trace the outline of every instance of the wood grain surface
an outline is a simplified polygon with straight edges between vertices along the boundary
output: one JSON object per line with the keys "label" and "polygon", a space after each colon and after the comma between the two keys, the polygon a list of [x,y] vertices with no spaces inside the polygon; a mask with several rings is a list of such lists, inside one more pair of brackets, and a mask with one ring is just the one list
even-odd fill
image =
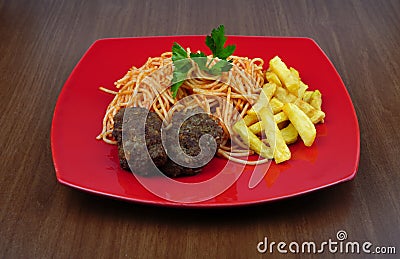
{"label": "wood grain surface", "polygon": [[[397,257],[400,252],[400,169],[400,122],[400,0],[374,1],[176,1],[80,1],[76,0],[44,1],[0,0],[0,141],[1,145],[0,186],[0,257],[5,258],[246,258],[316,256],[312,254],[259,254],[256,245],[267,236],[270,241],[310,241],[321,242],[335,237],[338,230],[345,230],[351,240],[369,241],[375,245],[396,247]],[[359,121],[361,136],[361,155],[358,173],[355,180],[303,196],[272,203],[233,209],[173,209],[129,203],[91,195],[62,185],[57,182],[52,161],[49,136],[54,107],[62,87],[72,70],[89,46],[98,38],[188,34],[206,34],[218,24],[224,24],[231,35],[301,36],[314,38],[334,64],[345,84],[353,101]],[[344,255],[324,253],[325,258]],[[392,254],[376,258],[397,258]]]}

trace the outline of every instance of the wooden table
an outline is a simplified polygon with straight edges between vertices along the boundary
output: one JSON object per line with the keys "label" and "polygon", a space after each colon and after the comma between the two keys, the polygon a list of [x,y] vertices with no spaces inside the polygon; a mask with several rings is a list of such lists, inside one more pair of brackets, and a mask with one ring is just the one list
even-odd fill
{"label": "wooden table", "polygon": [[[397,257],[400,252],[400,179],[399,175],[400,117],[400,2],[396,0],[388,1],[157,1],[21,1],[0,1],[0,92],[1,122],[0,219],[0,257],[7,258],[256,258],[271,256],[257,252],[257,244],[267,236],[270,242],[312,241],[319,242],[335,237],[338,230],[345,230],[351,240],[369,241],[375,245],[396,247]],[[90,45],[98,38],[188,34],[206,34],[218,24],[224,24],[231,35],[249,35],[303,36],[315,39],[334,64],[345,84],[353,101],[359,121],[361,134],[361,155],[358,173],[354,180],[323,190],[287,200],[243,208],[199,210],[156,207],[130,203],[96,196],[63,186],[57,182],[50,149],[50,129],[54,107],[62,87],[75,65]],[[336,256],[325,251],[325,257]],[[273,256],[280,256],[276,249]],[[284,256],[297,256],[290,253]]]}

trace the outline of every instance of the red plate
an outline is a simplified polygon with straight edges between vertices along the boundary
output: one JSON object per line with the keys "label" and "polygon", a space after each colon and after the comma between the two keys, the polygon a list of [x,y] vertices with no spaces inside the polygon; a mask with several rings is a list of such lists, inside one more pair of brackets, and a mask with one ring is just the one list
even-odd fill
{"label": "red plate", "polygon": [[[245,205],[275,200],[302,194],[353,179],[358,167],[360,147],[359,142],[359,129],[355,111],[348,93],[340,77],[329,59],[312,39],[300,38],[229,36],[228,43],[237,45],[235,55],[262,58],[266,61],[265,68],[271,58],[278,54],[288,66],[296,68],[300,73],[302,80],[312,89],[319,89],[323,95],[322,109],[326,112],[325,123],[317,125],[317,136],[313,146],[308,148],[300,141],[290,146],[292,157],[290,161],[277,165],[273,163],[263,180],[253,190],[248,187],[252,168],[248,168],[231,187],[216,197],[199,203],[178,203],[162,199],[146,190],[132,174],[120,169],[116,147],[95,139],[101,129],[104,112],[112,96],[98,90],[98,86],[113,87],[113,82],[122,77],[132,65],[139,67],[150,57],[158,56],[162,53],[170,50],[174,41],[193,50],[207,50],[204,41],[206,36],[170,36],[168,37],[154,37],[103,39],[96,41],[89,49],[77,65],[66,82],[58,99],[53,118],[51,136],[52,152],[57,178],[63,184],[94,193],[135,202],[171,206],[210,207]],[[200,175],[179,179],[184,182],[200,182],[218,173],[218,167],[224,164],[224,160],[215,157]]]}

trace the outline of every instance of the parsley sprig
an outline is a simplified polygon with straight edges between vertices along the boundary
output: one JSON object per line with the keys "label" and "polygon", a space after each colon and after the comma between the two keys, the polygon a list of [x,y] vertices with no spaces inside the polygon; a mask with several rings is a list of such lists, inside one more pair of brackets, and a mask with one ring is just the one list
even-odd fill
{"label": "parsley sprig", "polygon": [[[220,24],[220,26],[212,30],[211,35],[207,35],[205,42],[213,54],[213,59],[208,63],[206,54],[202,52],[194,53],[190,53],[190,58],[195,62],[196,62],[200,69],[212,75],[219,75],[223,72],[228,72],[232,67],[231,60],[227,61],[227,58],[232,55],[236,48],[235,44],[224,47],[227,39],[226,40],[224,26]],[[171,90],[173,96],[175,99],[179,88],[183,83],[186,78],[187,74],[191,67],[191,63],[188,58],[186,50],[175,41],[172,47],[172,59],[174,66],[173,76]],[[214,65],[210,66],[217,57],[219,60]]]}

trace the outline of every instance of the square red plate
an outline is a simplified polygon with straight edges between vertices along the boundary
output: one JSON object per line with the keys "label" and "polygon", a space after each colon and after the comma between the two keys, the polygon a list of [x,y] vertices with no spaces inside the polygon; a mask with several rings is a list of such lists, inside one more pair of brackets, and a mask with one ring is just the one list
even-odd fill
{"label": "square red plate", "polygon": [[[230,188],[215,198],[197,203],[177,203],[160,198],[149,192],[140,184],[132,174],[120,169],[116,147],[94,139],[101,132],[102,120],[106,107],[113,97],[99,90],[99,86],[113,88],[113,82],[122,77],[132,65],[139,67],[149,58],[170,50],[174,41],[193,50],[207,50],[204,41],[206,36],[167,36],[165,37],[153,37],[102,39],[95,42],[81,59],[66,82],[59,97],[54,113],[51,135],[52,154],[57,177],[61,183],[86,191],[129,201],[169,206],[214,207],[244,205],[270,201],[298,195],[353,179],[357,171],[360,147],[359,142],[359,129],[355,111],[348,93],[340,77],[331,62],[320,48],[312,39],[251,36],[228,36],[228,43],[237,45],[235,55],[253,58],[258,57],[265,59],[264,69],[268,67],[268,60],[278,54],[287,65],[296,68],[300,73],[302,80],[312,89],[319,89],[323,96],[322,108],[326,114],[325,123],[317,125],[317,137],[312,147],[307,147],[300,141],[290,146],[292,157],[290,161],[277,165],[273,163],[263,180],[253,190],[248,187],[250,173],[244,172]],[[219,158],[214,158],[209,165],[198,175],[180,181],[197,182],[209,178],[223,161]]]}

